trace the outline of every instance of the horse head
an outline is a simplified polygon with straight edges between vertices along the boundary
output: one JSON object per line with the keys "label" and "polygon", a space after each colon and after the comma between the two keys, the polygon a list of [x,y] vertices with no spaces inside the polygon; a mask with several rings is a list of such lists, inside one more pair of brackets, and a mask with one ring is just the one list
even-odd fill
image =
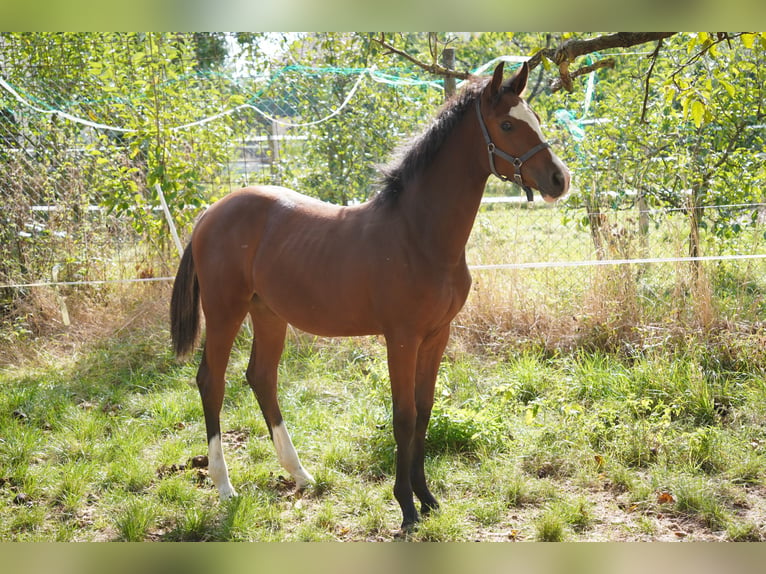
{"label": "horse head", "polygon": [[538,189],[546,201],[555,201],[568,191],[570,180],[569,170],[550,148],[542,133],[539,117],[521,96],[527,84],[529,67],[525,61],[515,75],[504,81],[503,72],[504,65],[501,61],[496,67],[492,77],[476,101],[477,114],[487,147],[489,168],[492,173],[501,179],[514,181],[525,189],[529,200],[533,199],[531,188]]}

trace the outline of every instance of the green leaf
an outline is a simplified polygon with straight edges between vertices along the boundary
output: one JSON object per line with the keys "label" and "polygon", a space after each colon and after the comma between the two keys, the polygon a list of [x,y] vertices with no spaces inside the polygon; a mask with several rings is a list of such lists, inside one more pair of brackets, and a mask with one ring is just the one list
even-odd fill
{"label": "green leaf", "polygon": [[691,114],[694,125],[698,128],[702,125],[704,118],[706,107],[704,103],[696,99],[691,102]]}
{"label": "green leaf", "polygon": [[727,81],[723,80],[719,80],[720,84],[724,87],[730,97],[735,97],[736,91],[735,87],[730,83]]}

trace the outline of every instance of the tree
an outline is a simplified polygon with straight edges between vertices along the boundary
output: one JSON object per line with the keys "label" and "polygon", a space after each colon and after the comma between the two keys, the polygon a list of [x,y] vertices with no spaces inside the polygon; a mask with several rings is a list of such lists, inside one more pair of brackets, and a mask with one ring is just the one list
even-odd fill
{"label": "tree", "polygon": [[[301,66],[289,65],[270,86],[266,96],[271,100],[281,98],[281,109],[290,109],[290,116],[281,118],[284,122],[301,126],[291,130],[305,137],[300,144],[289,149],[290,160],[281,164],[283,180],[286,185],[328,201],[343,204],[367,199],[375,190],[378,178],[378,166],[389,158],[393,149],[402,138],[417,131],[420,124],[428,118],[437,102],[438,92],[426,89],[404,93],[393,84],[373,81],[369,69],[382,62],[380,50],[367,34],[324,33],[320,34],[303,34],[293,42],[274,65],[301,62]],[[322,121],[338,110],[337,114]],[[354,89],[353,99],[348,97]],[[314,63],[322,69],[313,68]]]}

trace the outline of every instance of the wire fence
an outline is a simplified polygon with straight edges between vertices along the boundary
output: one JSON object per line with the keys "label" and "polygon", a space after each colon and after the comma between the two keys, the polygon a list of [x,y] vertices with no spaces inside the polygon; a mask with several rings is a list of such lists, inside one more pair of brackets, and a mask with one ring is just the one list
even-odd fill
{"label": "wire fence", "polygon": [[[406,133],[414,118],[428,117],[443,98],[441,84],[408,71],[294,66],[269,71],[237,70],[226,74],[200,68],[189,35],[177,35],[172,44],[147,36],[112,36],[111,61],[84,55],[105,53],[93,46],[105,38],[52,36],[47,44],[30,48],[27,36],[1,35],[0,46],[0,316],[11,316],[15,301],[33,289],[57,287],[65,294],[87,285],[170,281],[178,260],[155,187],[160,184],[183,240],[207,204],[231,190],[252,183],[284,184],[331,201],[358,201],[374,188],[376,165]],[[474,292],[463,322],[482,336],[518,325],[529,331],[552,327],[574,333],[584,322],[647,325],[687,321],[693,324],[760,324],[766,311],[766,207],[761,202],[706,206],[705,227],[700,229],[690,209],[673,207],[650,209],[639,200],[596,204],[575,200],[558,207],[522,202],[516,191],[492,182],[466,251],[475,279]],[[363,182],[347,195],[327,196],[323,175],[333,169],[344,182]],[[331,163],[352,147],[358,154],[339,168]],[[171,71],[168,62],[175,58],[185,61]],[[574,155],[570,162],[576,180],[579,166]],[[379,116],[361,116],[382,105]],[[314,170],[305,167],[323,157]],[[400,118],[390,112],[407,109]]]}

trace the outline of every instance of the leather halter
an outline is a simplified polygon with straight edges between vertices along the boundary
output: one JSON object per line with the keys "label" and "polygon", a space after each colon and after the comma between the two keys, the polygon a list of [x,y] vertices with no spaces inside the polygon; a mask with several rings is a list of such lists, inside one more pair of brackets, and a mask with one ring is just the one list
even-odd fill
{"label": "leather halter", "polygon": [[488,130],[484,122],[481,112],[480,101],[480,96],[475,99],[476,105],[476,110],[480,126],[487,146],[490,169],[493,174],[503,181],[509,181],[510,178],[501,174],[496,170],[494,158],[495,155],[512,164],[514,169],[513,181],[525,191],[527,198],[529,202],[533,201],[533,192],[531,188],[523,183],[521,172],[521,165],[538,152],[549,147],[549,143],[544,141],[538,144],[519,157],[515,157],[497,148],[491,140]]}

